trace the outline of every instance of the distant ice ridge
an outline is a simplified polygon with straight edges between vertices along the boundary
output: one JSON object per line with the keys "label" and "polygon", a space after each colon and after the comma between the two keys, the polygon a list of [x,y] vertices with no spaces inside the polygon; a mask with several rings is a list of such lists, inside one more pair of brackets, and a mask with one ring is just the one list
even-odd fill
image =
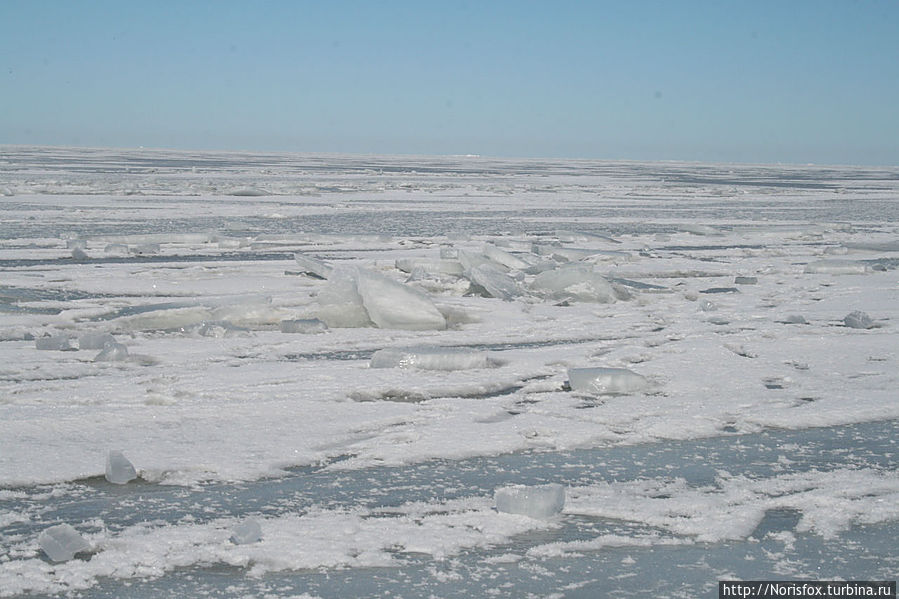
{"label": "distant ice ridge", "polygon": [[630,370],[622,368],[611,368],[595,367],[593,368],[573,368],[568,370],[569,384],[572,390],[603,395],[624,395],[636,393],[646,390],[649,386],[649,382],[645,377]]}
{"label": "distant ice ridge", "polygon": [[436,347],[414,347],[405,349],[387,348],[376,351],[371,359],[370,366],[374,368],[416,368],[424,370],[439,370],[448,371],[483,368],[487,368],[493,366],[487,351],[477,351]]}
{"label": "distant ice ridge", "polygon": [[91,550],[91,546],[70,524],[60,524],[48,528],[41,533],[38,538],[38,544],[50,560],[54,562],[64,562],[73,559],[77,553]]}
{"label": "distant ice ridge", "polygon": [[447,326],[445,317],[424,293],[373,271],[359,268],[333,273],[328,285],[318,295],[319,309],[316,316],[330,327],[356,327],[373,325],[386,329],[425,330],[443,330]]}
{"label": "distant ice ridge", "polygon": [[494,498],[497,510],[502,512],[522,515],[537,519],[545,519],[553,517],[561,512],[565,503],[565,489],[561,484],[549,484],[532,486],[518,485],[499,488],[495,490]]}

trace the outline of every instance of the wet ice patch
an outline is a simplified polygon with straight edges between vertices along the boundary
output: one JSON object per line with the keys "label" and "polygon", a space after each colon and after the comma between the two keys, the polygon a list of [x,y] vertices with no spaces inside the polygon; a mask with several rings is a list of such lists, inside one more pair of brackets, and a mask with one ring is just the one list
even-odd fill
{"label": "wet ice patch", "polygon": [[318,319],[296,319],[292,320],[283,320],[280,324],[280,331],[283,333],[295,333],[308,334],[321,333],[326,331],[328,327],[324,322]]}

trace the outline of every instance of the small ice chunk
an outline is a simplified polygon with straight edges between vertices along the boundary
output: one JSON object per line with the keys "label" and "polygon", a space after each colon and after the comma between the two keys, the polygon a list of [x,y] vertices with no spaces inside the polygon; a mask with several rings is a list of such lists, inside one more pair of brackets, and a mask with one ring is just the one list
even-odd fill
{"label": "small ice chunk", "polygon": [[533,486],[517,485],[502,487],[495,490],[494,497],[496,508],[500,512],[523,515],[534,519],[548,519],[560,513],[565,505],[565,489],[562,485],[553,483]]}
{"label": "small ice chunk", "polygon": [[719,236],[723,235],[722,231],[712,226],[700,224],[684,224],[679,227],[680,229],[685,232],[700,236]]}
{"label": "small ice chunk", "polygon": [[324,322],[328,327],[341,328],[367,327],[373,324],[363,304],[362,297],[359,295],[354,273],[349,271],[334,272],[329,278],[328,284],[320,291],[317,297],[319,308],[316,313],[317,318]]}
{"label": "small ice chunk", "polygon": [[66,335],[59,334],[55,335],[35,338],[35,347],[39,350],[64,351],[69,351],[75,349],[70,346],[70,338]]}
{"label": "small ice chunk", "polygon": [[238,187],[227,192],[227,195],[241,197],[257,197],[271,195],[270,193],[262,189],[253,187]]}
{"label": "small ice chunk", "polygon": [[787,324],[809,324],[803,315],[797,314],[791,314],[786,317],[783,322]]}
{"label": "small ice chunk", "polygon": [[865,263],[848,260],[822,260],[817,262],[809,263],[803,271],[807,274],[827,274],[834,275],[857,274],[863,274],[871,270]]}
{"label": "small ice chunk", "polygon": [[471,282],[485,291],[489,296],[508,301],[520,295],[520,290],[516,282],[508,275],[497,267],[489,263],[484,263],[474,267],[467,272],[467,277]]}
{"label": "small ice chunk", "polygon": [[573,368],[568,370],[569,384],[572,390],[603,395],[624,395],[644,391],[650,385],[645,377],[630,370],[622,368],[614,368],[594,367],[592,368]]}
{"label": "small ice chunk", "polygon": [[854,311],[844,317],[843,322],[846,327],[858,329],[869,329],[875,326],[873,319],[866,313],[861,311]]}
{"label": "small ice chunk", "polygon": [[356,274],[356,288],[369,317],[379,328],[413,330],[446,330],[446,319],[424,293],[379,274],[359,268]]}
{"label": "small ice chunk", "polygon": [[415,368],[427,370],[435,370],[450,371],[491,367],[487,351],[466,350],[453,348],[433,347],[414,347],[412,348],[387,348],[376,351],[371,358],[370,367],[375,368]]}
{"label": "small ice chunk", "polygon": [[320,260],[297,253],[293,255],[295,261],[299,266],[302,273],[320,279],[329,279],[334,269],[330,265]]}
{"label": "small ice chunk", "polygon": [[90,259],[89,255],[81,248],[76,247],[72,250],[71,255],[74,261],[86,261]]}
{"label": "small ice chunk", "polygon": [[107,361],[109,362],[124,361],[128,360],[128,351],[125,345],[116,342],[112,342],[106,344],[100,352],[94,359],[95,362],[102,362]]}
{"label": "small ice chunk", "polygon": [[456,260],[436,259],[414,258],[405,258],[395,260],[395,265],[397,269],[407,273],[411,273],[416,270],[422,270],[428,273],[435,274],[442,274],[458,276],[463,273],[462,264]]}
{"label": "small ice chunk", "polygon": [[92,332],[80,334],[78,340],[79,349],[84,350],[93,350],[102,349],[109,343],[115,343],[115,339],[110,333]]}
{"label": "small ice chunk", "polygon": [[329,328],[323,321],[316,318],[317,319],[306,319],[284,320],[280,322],[280,329],[282,333],[301,333],[305,334],[316,333],[320,333],[325,331]]}
{"label": "small ice chunk", "polygon": [[105,246],[104,253],[117,256],[126,256],[129,252],[128,246],[125,244],[115,243],[111,243]]}
{"label": "small ice chunk", "polygon": [[160,251],[160,244],[156,243],[145,243],[136,246],[130,250],[135,255],[157,255]]}
{"label": "small ice chunk", "polygon": [[125,484],[138,477],[135,469],[131,462],[125,457],[122,451],[116,450],[112,450],[107,454],[105,477],[108,482],[115,484]]}
{"label": "small ice chunk", "polygon": [[235,526],[232,530],[232,534],[230,538],[231,542],[238,545],[259,542],[262,538],[262,531],[259,522],[254,519],[246,519]]}
{"label": "small ice chunk", "polygon": [[486,257],[495,262],[507,268],[521,270],[526,268],[530,265],[520,258],[491,244],[485,244],[483,252]]}
{"label": "small ice chunk", "polygon": [[616,299],[615,291],[606,278],[593,271],[592,267],[581,265],[572,265],[541,273],[536,276],[531,284],[533,288],[540,291],[549,298],[558,300],[573,299],[586,302],[607,303],[613,303]]}
{"label": "small ice chunk", "polygon": [[46,529],[38,536],[38,544],[50,560],[54,562],[62,562],[70,560],[79,552],[90,550],[90,545],[70,524],[59,524]]}

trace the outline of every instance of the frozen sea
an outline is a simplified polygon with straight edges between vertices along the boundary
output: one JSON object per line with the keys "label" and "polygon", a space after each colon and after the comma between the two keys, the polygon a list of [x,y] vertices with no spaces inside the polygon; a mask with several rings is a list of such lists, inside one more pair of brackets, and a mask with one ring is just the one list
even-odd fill
{"label": "frozen sea", "polygon": [[[735,165],[425,157],[216,153],[0,146],[0,597],[60,595],[78,597],[640,597],[716,597],[718,580],[798,579],[895,580],[899,565],[899,363],[899,168]],[[499,511],[493,494],[507,485],[549,485],[564,488],[564,508],[549,517]],[[42,548],[49,528],[71,525],[89,548],[55,563]],[[107,481],[109,454],[122,451],[138,476],[123,485]]]}

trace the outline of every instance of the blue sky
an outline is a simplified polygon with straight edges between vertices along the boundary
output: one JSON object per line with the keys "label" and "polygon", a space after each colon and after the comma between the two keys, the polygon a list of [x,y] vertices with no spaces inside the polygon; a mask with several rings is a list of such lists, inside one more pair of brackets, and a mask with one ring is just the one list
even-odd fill
{"label": "blue sky", "polygon": [[899,1],[818,0],[551,2],[469,0],[465,2],[389,1],[98,1],[0,0],[0,143],[280,151],[562,157],[615,159],[864,164],[899,164]]}

